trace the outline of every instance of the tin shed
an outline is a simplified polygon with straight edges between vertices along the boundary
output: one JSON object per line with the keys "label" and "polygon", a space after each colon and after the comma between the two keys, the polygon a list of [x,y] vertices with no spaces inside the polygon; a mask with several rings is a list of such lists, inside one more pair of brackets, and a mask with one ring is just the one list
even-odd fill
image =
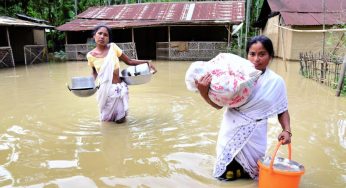
{"label": "tin shed", "polygon": [[343,25],[346,23],[346,0],[327,0],[323,1],[297,0],[264,0],[264,2],[258,20],[254,24],[255,27],[261,28],[262,34],[269,36],[272,39],[276,56],[286,59],[293,60],[299,60],[299,54],[302,52],[310,52],[323,54],[325,53],[342,55],[346,53],[346,37],[345,35],[346,29],[338,29],[334,26]]}
{"label": "tin shed", "polygon": [[[40,23],[4,16],[0,16],[0,68],[7,67],[13,67],[20,64],[31,64],[35,62],[41,62],[43,61],[46,50],[46,38],[44,28],[55,28],[52,26],[50,26],[44,23]],[[35,19],[22,15],[18,16],[27,19]]]}
{"label": "tin shed", "polygon": [[66,44],[65,48],[69,59],[85,59],[85,53],[91,49],[86,43],[91,40],[91,31],[97,24],[104,24],[112,28],[114,41],[118,44],[122,44],[126,53],[132,57],[137,56],[141,59],[159,59],[182,60],[201,60],[210,59],[220,52],[225,51],[231,42],[231,33],[232,26],[242,23],[244,19],[245,1],[213,1],[211,2],[180,2],[131,4],[96,7],[91,7],[77,16],[77,19],[71,21],[56,28],[57,30],[64,31],[66,35]]}

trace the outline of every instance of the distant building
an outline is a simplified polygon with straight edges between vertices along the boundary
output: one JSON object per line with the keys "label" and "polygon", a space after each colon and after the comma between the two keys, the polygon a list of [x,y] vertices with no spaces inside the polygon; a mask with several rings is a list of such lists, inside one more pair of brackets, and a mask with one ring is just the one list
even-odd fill
{"label": "distant building", "polygon": [[65,47],[68,59],[85,59],[85,53],[91,49],[90,45],[86,45],[87,41],[92,37],[91,31],[97,24],[104,24],[112,28],[114,41],[124,49],[127,55],[141,59],[158,59],[181,60],[205,60],[210,59],[227,48],[231,43],[232,25],[238,25],[244,21],[245,1],[214,1],[210,2],[183,2],[161,3],[127,4],[123,5],[92,7],[77,16],[77,19],[71,21],[56,28],[58,30],[66,32],[66,45]]}
{"label": "distant building", "polygon": [[[21,19],[3,16],[0,16],[0,68],[7,67],[13,67],[17,65],[31,64],[35,62],[42,62],[46,55],[46,46],[47,46],[45,33],[45,29],[49,28],[53,29],[53,26],[47,25],[45,21],[33,18],[23,15],[18,15]],[[33,20],[36,22],[30,21],[26,20]]]}
{"label": "distant building", "polygon": [[[346,29],[334,29],[333,26],[342,25],[346,23],[346,0],[328,0],[322,1],[300,0],[264,0],[260,15],[254,26],[262,29],[262,33],[268,36],[272,39],[276,56],[291,60],[298,60],[300,52],[306,52],[336,54],[346,54],[346,33]],[[325,29],[323,32],[323,25]]]}

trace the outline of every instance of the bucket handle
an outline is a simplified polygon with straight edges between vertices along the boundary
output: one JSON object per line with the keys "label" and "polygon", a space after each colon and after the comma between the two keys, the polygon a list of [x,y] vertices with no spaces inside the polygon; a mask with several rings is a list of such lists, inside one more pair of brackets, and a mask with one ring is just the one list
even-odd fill
{"label": "bucket handle", "polygon": [[[271,158],[270,166],[269,167],[272,172],[273,170],[273,166],[275,157],[279,148],[283,143],[283,140],[280,140],[277,145]],[[290,161],[291,159],[291,144],[288,144],[288,157]]]}

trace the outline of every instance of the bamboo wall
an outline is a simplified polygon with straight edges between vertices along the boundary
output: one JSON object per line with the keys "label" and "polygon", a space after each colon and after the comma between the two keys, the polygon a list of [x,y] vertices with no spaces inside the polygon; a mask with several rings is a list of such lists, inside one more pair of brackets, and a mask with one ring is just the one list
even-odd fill
{"label": "bamboo wall", "polygon": [[209,60],[216,56],[217,55],[222,52],[226,52],[227,50],[227,42],[195,42],[179,41],[175,41],[173,42],[157,42],[156,45],[156,59],[161,60],[179,60],[190,61],[205,60]]}
{"label": "bamboo wall", "polygon": [[[66,56],[67,60],[86,60],[86,54],[90,51],[95,47],[93,44],[65,44],[65,48]],[[116,43],[123,51],[126,55],[133,59],[137,59],[137,55],[135,43],[129,42],[127,43]]]}

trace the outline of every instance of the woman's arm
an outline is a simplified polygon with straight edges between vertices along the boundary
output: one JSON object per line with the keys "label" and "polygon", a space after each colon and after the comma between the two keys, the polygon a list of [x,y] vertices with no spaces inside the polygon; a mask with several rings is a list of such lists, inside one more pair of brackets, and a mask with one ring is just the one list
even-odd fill
{"label": "woman's arm", "polygon": [[98,74],[95,68],[96,67],[92,67],[92,74],[94,78],[95,80]]}
{"label": "woman's arm", "polygon": [[290,116],[288,110],[286,110],[286,111],[280,114],[278,114],[278,119],[281,126],[283,130],[279,135],[278,138],[278,140],[283,140],[283,144],[287,144],[291,143],[291,137],[292,135],[290,125]]}
{"label": "woman's arm", "polygon": [[122,53],[120,57],[118,58],[127,64],[128,65],[134,66],[137,65],[145,63],[147,63],[150,68],[154,71],[155,74],[157,71],[154,65],[152,63],[151,65],[151,60],[142,60],[130,59],[126,54]]}
{"label": "woman's arm", "polygon": [[209,90],[212,77],[208,72],[206,75],[202,76],[199,80],[195,80],[195,82],[196,86],[199,91],[200,94],[205,101],[213,107],[217,109],[221,109],[222,107],[223,106],[219,106],[212,101],[210,99],[208,95]]}

